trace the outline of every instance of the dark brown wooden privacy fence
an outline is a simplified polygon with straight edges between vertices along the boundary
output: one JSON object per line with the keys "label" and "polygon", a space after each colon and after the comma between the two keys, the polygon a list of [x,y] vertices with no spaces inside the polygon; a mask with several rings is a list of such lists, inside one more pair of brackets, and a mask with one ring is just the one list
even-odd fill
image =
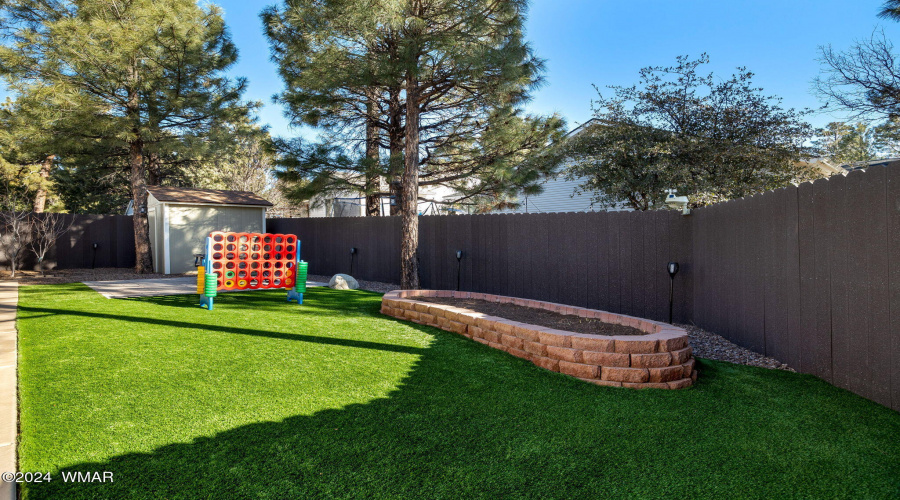
{"label": "dark brown wooden privacy fence", "polygon": [[[420,279],[424,288],[457,288],[457,251],[463,251],[460,267],[460,289],[564,303],[661,320],[668,317],[668,277],[665,263],[675,260],[682,266],[676,280],[675,321],[694,323],[740,344],[900,411],[900,163],[896,163],[700,209],[687,217],[671,211],[639,213],[592,213],[432,216],[420,218]],[[268,231],[296,234],[302,241],[302,257],[310,263],[310,274],[349,273],[362,279],[397,283],[399,275],[399,218],[269,219]],[[61,238],[50,259],[60,267],[133,267],[135,254],[130,216],[69,216],[76,222],[69,234]]]}
{"label": "dark brown wooden privacy fence", "polygon": [[803,372],[811,374],[900,411],[900,166],[888,166],[853,172],[846,177],[837,177],[697,210],[693,218],[694,322],[735,342],[785,362]]}
{"label": "dark brown wooden privacy fence", "polygon": [[[420,276],[424,288],[456,288],[456,250],[462,250],[461,289],[553,301],[661,320],[668,318],[668,278],[664,267],[670,259],[682,264],[676,280],[676,321],[692,322],[742,345],[900,411],[900,164],[893,164],[699,209],[687,217],[672,212],[435,216],[421,218]],[[392,218],[348,218],[344,219],[270,219],[269,231],[295,234],[303,241],[303,255],[313,274],[349,273],[351,247],[358,248],[351,273],[363,279],[398,282],[399,220]]]}
{"label": "dark brown wooden privacy fence", "polygon": [[[690,266],[690,220],[672,212],[649,213],[605,212],[595,213],[429,216],[420,218],[420,241],[419,258],[421,287],[433,289],[456,289],[458,270],[461,290],[509,295],[607,310],[659,320],[668,318],[668,275],[664,266],[671,260],[682,262],[686,272],[679,274],[675,316],[678,321],[690,320],[692,289]],[[298,235],[302,242],[302,257],[310,263],[310,274],[350,273],[361,279],[396,282],[399,275],[399,218],[301,219],[275,219],[268,221],[268,231]],[[351,273],[351,248],[357,248]],[[457,262],[456,251],[464,252],[461,261]]]}
{"label": "dark brown wooden privacy fence", "polygon": [[[70,230],[58,239],[45,261],[45,267],[63,269],[101,267],[135,267],[135,249],[132,217],[120,215],[77,215],[63,214],[59,216],[67,223],[72,223]],[[27,246],[22,252],[21,269],[36,269],[36,259]],[[0,255],[0,262],[7,270],[10,262],[6,255]]]}

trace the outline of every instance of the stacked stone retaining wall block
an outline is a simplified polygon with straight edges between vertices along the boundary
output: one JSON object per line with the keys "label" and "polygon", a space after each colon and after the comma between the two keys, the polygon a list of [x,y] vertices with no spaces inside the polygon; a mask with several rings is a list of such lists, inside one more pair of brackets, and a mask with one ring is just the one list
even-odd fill
{"label": "stacked stone retaining wall block", "polygon": [[[681,389],[691,386],[698,376],[686,331],[672,325],[614,313],[540,301],[479,293],[438,290],[405,290],[390,292],[383,297],[381,312],[387,315],[457,333],[489,346],[530,361],[539,367],[573,376],[598,385],[631,388]],[[447,305],[418,301],[416,297],[435,297],[473,299],[530,307],[633,327],[647,333],[633,336],[607,336],[576,333],[522,323]]]}

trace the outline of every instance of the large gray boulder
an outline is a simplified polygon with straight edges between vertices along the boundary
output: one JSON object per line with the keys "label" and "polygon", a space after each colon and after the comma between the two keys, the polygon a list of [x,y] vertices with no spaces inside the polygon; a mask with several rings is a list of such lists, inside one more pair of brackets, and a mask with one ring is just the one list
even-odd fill
{"label": "large gray boulder", "polygon": [[329,287],[333,289],[339,290],[358,289],[359,285],[358,281],[351,276],[344,274],[335,274],[329,282]]}

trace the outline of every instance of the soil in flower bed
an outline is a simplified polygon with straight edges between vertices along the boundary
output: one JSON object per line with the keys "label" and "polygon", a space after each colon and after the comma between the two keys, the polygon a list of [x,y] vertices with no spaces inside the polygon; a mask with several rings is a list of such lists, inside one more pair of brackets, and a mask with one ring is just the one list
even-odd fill
{"label": "soil in flower bed", "polygon": [[601,335],[647,335],[643,331],[632,327],[604,322],[598,319],[562,314],[545,310],[506,303],[498,303],[475,299],[444,298],[436,297],[413,297],[414,300],[445,305],[467,309],[481,313],[523,323],[577,333]]}

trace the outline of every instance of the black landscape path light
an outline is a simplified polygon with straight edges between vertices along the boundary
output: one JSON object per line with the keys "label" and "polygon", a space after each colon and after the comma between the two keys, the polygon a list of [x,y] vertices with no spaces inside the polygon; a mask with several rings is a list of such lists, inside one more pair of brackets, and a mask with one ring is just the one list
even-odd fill
{"label": "black landscape path light", "polygon": [[674,279],[679,270],[679,264],[676,262],[669,262],[667,265],[667,270],[670,277],[670,286],[669,309],[669,323],[672,324],[673,322],[673,309],[674,287]]}
{"label": "black landscape path light", "polygon": [[99,243],[95,242],[93,242],[92,247],[92,263],[91,268],[94,269],[95,267],[96,260],[96,256],[99,245]]}
{"label": "black landscape path light", "polygon": [[353,274],[353,265],[354,257],[357,253],[357,248],[355,247],[351,247],[350,252],[350,272],[348,273],[351,277]]}
{"label": "black landscape path light", "polygon": [[456,253],[456,258],[458,263],[457,270],[457,283],[456,290],[459,291],[460,289],[461,265],[461,260],[463,256],[463,254],[462,250],[458,250]]}

